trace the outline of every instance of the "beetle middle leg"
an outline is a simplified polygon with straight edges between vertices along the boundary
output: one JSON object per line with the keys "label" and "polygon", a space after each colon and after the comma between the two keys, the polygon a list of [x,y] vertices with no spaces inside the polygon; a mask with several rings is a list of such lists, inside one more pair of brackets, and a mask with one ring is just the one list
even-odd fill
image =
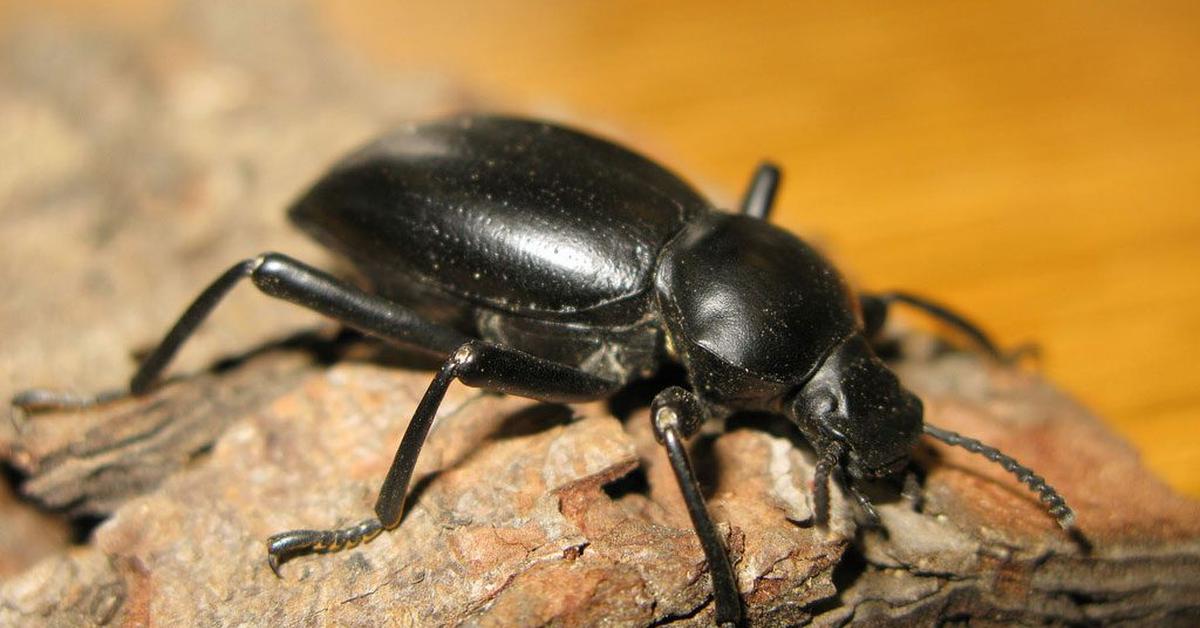
{"label": "beetle middle leg", "polygon": [[456,379],[466,385],[554,403],[571,403],[604,398],[620,385],[600,378],[576,368],[534,356],[515,349],[479,340],[471,340],[458,347],[441,367],[421,399],[406,430],[378,496],[375,507],[376,517],[347,528],[326,530],[293,530],[273,535],[267,542],[269,564],[276,574],[281,563],[297,555],[312,552],[323,553],[341,550],[372,539],[384,529],[394,529],[400,522],[413,469],[438,409],[451,382]]}
{"label": "beetle middle leg", "polygon": [[659,392],[651,404],[651,413],[655,435],[665,449],[708,563],[713,585],[717,624],[738,625],[742,620],[741,598],[738,592],[736,579],[724,544],[717,533],[692,469],[683,440],[698,431],[705,416],[704,407],[694,394],[676,385]]}
{"label": "beetle middle leg", "polygon": [[989,335],[976,324],[945,306],[920,296],[897,291],[874,294],[864,294],[859,297],[863,312],[865,327],[865,335],[870,339],[876,339],[887,319],[891,304],[902,303],[911,306],[956,329],[968,337],[981,349],[997,359],[1003,361],[1015,357],[1002,351]]}
{"label": "beetle middle leg", "polygon": [[757,168],[754,174],[740,205],[740,213],[756,218],[766,220],[774,204],[775,197],[780,184],[781,174],[780,169],[774,164],[770,162],[763,162]]}

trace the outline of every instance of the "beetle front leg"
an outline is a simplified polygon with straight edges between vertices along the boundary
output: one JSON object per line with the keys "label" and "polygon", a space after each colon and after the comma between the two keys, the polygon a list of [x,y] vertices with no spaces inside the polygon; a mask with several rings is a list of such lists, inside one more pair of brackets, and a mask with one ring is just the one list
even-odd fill
{"label": "beetle front leg", "polygon": [[717,623],[721,625],[739,625],[742,620],[741,598],[738,592],[736,579],[724,544],[717,533],[692,469],[683,441],[687,437],[698,431],[705,415],[704,407],[694,394],[680,387],[674,386],[661,391],[652,402],[651,413],[655,435],[666,451],[694,527],[706,557],[712,579]]}
{"label": "beetle front leg", "polygon": [[267,541],[269,566],[279,576],[279,565],[295,556],[308,553],[328,553],[350,548],[372,539],[385,529],[393,529],[400,523],[413,470],[438,409],[451,382],[457,379],[467,385],[550,402],[567,403],[592,400],[608,396],[618,385],[572,367],[547,360],[510,348],[482,341],[474,340],[463,344],[442,365],[421,399],[405,432],[379,494],[375,507],[376,517],[349,528],[326,530],[295,530],[273,535]]}

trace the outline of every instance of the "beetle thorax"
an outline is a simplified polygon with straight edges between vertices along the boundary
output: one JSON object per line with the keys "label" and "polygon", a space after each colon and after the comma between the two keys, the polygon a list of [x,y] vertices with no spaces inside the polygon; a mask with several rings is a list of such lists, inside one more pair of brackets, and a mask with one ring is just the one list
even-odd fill
{"label": "beetle thorax", "polygon": [[769,409],[789,390],[811,377],[832,348],[858,329],[849,291],[834,267],[810,246],[782,229],[752,218],[715,212],[708,218],[690,225],[664,250],[655,278],[659,306],[678,359],[686,366],[698,393],[710,401],[734,408]]}

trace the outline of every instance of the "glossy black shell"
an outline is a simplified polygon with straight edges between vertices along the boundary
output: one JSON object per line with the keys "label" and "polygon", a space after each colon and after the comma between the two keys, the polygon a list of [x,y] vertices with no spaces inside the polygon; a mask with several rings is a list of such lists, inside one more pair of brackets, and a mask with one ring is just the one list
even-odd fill
{"label": "glossy black shell", "polygon": [[611,143],[562,127],[524,120],[479,117],[454,119],[406,127],[383,137],[342,160],[291,208],[290,218],[320,241],[351,259],[383,293],[407,294],[412,282],[475,305],[539,318],[614,325],[631,324],[645,315],[658,251],[693,217],[708,210],[706,201],[681,179],[647,159]]}
{"label": "glossy black shell", "polygon": [[807,380],[837,344],[861,329],[855,303],[843,279],[823,256],[791,233],[756,218],[713,212],[691,224],[664,250],[657,274],[657,288],[663,316],[682,360],[688,367],[697,388],[709,400],[735,406],[771,409],[769,403]]}
{"label": "glossy black shell", "polygon": [[808,378],[834,346],[860,328],[852,297],[834,267],[800,239],[760,219],[717,211],[683,180],[649,160],[616,145],[570,129],[524,120],[491,117],[461,118],[407,127],[377,140],[339,162],[292,206],[290,217],[318,240],[349,258],[381,294],[464,331],[621,382],[649,373],[670,358],[685,365],[698,392],[712,403],[734,407],[768,407]]}

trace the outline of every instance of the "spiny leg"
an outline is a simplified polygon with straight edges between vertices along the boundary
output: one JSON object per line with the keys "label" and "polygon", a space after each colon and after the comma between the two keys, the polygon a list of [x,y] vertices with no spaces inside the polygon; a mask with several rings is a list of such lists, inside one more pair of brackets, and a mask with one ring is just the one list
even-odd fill
{"label": "spiny leg", "polygon": [[925,298],[907,293],[894,291],[885,293],[860,295],[860,302],[862,306],[867,339],[875,339],[885,324],[890,304],[898,302],[912,306],[953,327],[967,336],[982,349],[999,360],[1006,360],[1012,357],[1004,353],[989,336],[980,327],[948,308]]}
{"label": "spiny leg", "polygon": [[740,206],[740,213],[766,221],[773,206],[781,177],[780,169],[771,162],[763,162],[757,168]]}
{"label": "spiny leg", "polygon": [[947,444],[960,447],[981,455],[993,462],[997,463],[1036,493],[1049,512],[1064,530],[1070,530],[1074,524],[1074,514],[1061,495],[1041,477],[1006,454],[977,440],[946,430],[925,424],[924,429],[925,433]]}
{"label": "spiny leg", "polygon": [[371,540],[382,530],[395,528],[400,522],[412,473],[437,411],[451,382],[456,379],[469,386],[488,389],[550,402],[569,403],[606,397],[617,385],[575,368],[536,357],[508,347],[475,340],[459,346],[438,371],[415,410],[379,494],[375,507],[377,517],[348,528],[328,530],[293,530],[274,535],[268,539],[268,562],[277,575],[280,564],[299,554],[334,552]]}
{"label": "spiny leg", "polygon": [[[382,529],[396,527],[401,516],[407,484],[420,449],[449,382],[456,377],[468,385],[554,402],[573,402],[605,397],[617,385],[570,367],[507,348],[472,339],[452,329],[425,319],[406,307],[355,288],[323,272],[281,254],[269,253],[236,264],[199,295],[131,380],[129,394],[143,394],[152,388],[172,357],[220,301],[239,280],[248,276],[262,292],[297,304],[330,317],[356,329],[394,343],[442,355],[451,354],[423,398],[406,433],[375,507],[378,517],[338,530],[300,530],[276,535],[269,540],[270,564],[277,574],[279,564],[288,557],[308,551],[327,552],[350,547],[375,537]],[[55,395],[27,393],[17,399],[37,403],[39,408],[54,407]],[[63,395],[56,399],[73,401],[73,397]]]}
{"label": "spiny leg", "polygon": [[742,620],[741,598],[738,592],[736,579],[725,547],[715,528],[691,466],[683,441],[687,437],[698,431],[705,415],[704,407],[692,393],[673,385],[658,394],[650,406],[655,436],[666,450],[669,460],[709,566],[714,594],[716,622],[720,625],[739,625]]}
{"label": "spiny leg", "polygon": [[219,303],[241,279],[249,277],[263,293],[295,303],[331,317],[364,332],[414,348],[445,354],[466,341],[468,337],[452,329],[423,320],[412,311],[378,296],[365,293],[321,271],[279,253],[268,253],[237,263],[220,276],[193,301],[160,343],[142,363],[130,382],[127,391],[112,391],[90,396],[40,389],[24,391],[13,398],[12,405],[26,412],[84,408],[120,398],[128,394],[141,395],[153,389],[171,359]]}

